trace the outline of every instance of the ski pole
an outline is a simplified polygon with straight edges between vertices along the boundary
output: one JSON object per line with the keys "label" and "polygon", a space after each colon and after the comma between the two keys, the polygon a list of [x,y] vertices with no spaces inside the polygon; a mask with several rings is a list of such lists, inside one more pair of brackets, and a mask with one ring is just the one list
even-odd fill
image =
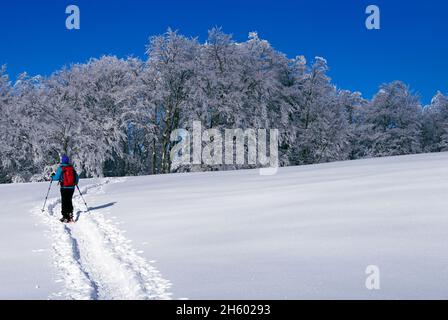
{"label": "ski pole", "polygon": [[86,207],[88,213],[90,213],[89,208],[84,198],[80,189],[78,185],[76,185],[77,188],[84,203]]}
{"label": "ski pole", "polygon": [[46,203],[49,195],[53,180],[51,180],[50,183],[46,196],[42,210],[43,213],[45,210]]}

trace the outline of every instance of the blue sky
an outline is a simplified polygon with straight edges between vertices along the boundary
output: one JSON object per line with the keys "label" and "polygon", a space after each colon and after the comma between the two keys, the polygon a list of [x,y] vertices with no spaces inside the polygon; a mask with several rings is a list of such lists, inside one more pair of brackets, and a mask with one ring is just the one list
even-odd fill
{"label": "blue sky", "polygon": [[[188,36],[198,36],[202,42],[206,37],[208,29],[214,26],[221,26],[225,32],[233,34],[236,40],[244,42],[249,31],[258,31],[260,37],[269,40],[272,45],[289,56],[305,55],[309,61],[316,55],[325,57],[328,61],[333,82],[340,88],[361,91],[366,98],[370,98],[382,83],[401,79],[412,87],[413,92],[420,94],[424,103],[428,103],[437,90],[448,93],[448,1],[440,0],[413,1],[409,3],[397,0],[343,0],[339,1],[321,0],[308,1],[300,0],[239,0],[210,0],[206,1],[180,0],[158,1],[146,0],[86,0],[30,1],[2,1],[0,8],[0,64],[7,64],[9,73],[13,78],[21,72],[25,71],[32,75],[40,74],[47,75],[67,64],[86,61],[91,57],[112,54],[122,57],[133,55],[143,58],[149,36],[163,33],[169,26]],[[65,7],[70,4],[79,5],[81,12],[81,31],[70,31],[65,28]],[[381,30],[367,30],[363,24],[367,16],[364,12],[368,4],[377,4],[381,10]]]}

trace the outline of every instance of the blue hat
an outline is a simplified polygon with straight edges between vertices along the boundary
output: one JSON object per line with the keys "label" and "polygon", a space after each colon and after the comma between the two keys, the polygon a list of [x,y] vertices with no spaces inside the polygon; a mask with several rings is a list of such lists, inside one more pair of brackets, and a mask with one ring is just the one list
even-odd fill
{"label": "blue hat", "polygon": [[61,158],[61,163],[64,164],[69,164],[70,160],[68,156],[66,155],[62,155]]}

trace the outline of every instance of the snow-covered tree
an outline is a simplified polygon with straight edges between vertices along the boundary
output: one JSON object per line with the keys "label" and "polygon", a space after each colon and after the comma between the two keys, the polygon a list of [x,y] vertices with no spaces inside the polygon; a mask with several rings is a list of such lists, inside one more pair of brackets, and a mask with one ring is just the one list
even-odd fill
{"label": "snow-covered tree", "polygon": [[363,132],[366,138],[367,144],[367,156],[386,156],[410,154],[421,152],[421,131],[422,109],[417,96],[412,94],[407,86],[398,80],[389,84],[382,85],[380,90],[375,96],[365,111],[365,129]]}
{"label": "snow-covered tree", "polygon": [[42,102],[43,107],[46,112],[40,115],[48,121],[43,136],[46,142],[44,148],[46,155],[57,155],[63,153],[70,155],[81,172],[87,176],[102,176],[105,162],[114,159],[114,155],[121,155],[123,151],[122,145],[125,139],[125,122],[123,118],[130,107],[129,100],[126,94],[128,89],[135,81],[136,76],[130,62],[112,57],[104,57],[100,59],[93,59],[86,64],[78,64],[54,74],[45,82],[46,97]]}
{"label": "snow-covered tree", "polygon": [[196,39],[190,39],[179,34],[175,31],[169,29],[164,35],[152,37],[147,49],[148,59],[146,68],[147,78],[151,78],[153,82],[151,86],[154,93],[152,102],[154,105],[155,111],[154,116],[157,118],[153,120],[156,125],[159,141],[154,140],[154,145],[160,153],[160,159],[154,165],[161,164],[155,171],[158,173],[167,173],[171,171],[170,154],[171,145],[170,138],[171,134],[175,129],[179,128],[185,116],[191,114],[192,103],[189,99],[192,88],[192,80],[195,74],[196,62],[200,52],[200,46]]}
{"label": "snow-covered tree", "polygon": [[328,69],[326,60],[317,56],[312,66],[298,79],[292,98],[293,103],[292,120],[292,125],[296,131],[296,134],[290,154],[290,162],[293,164],[307,164],[346,159],[347,157],[349,137],[349,127],[348,118],[346,114],[346,106],[340,103],[336,88],[330,82],[330,80],[326,73]]}
{"label": "snow-covered tree", "polygon": [[[282,96],[283,82],[282,76],[287,73],[288,65],[288,59],[282,54],[273,49],[267,41],[260,39],[255,32],[250,33],[248,41],[243,43],[236,43],[230,36],[223,33],[221,29],[215,28],[209,31],[209,37],[202,49],[197,88],[201,91],[197,94],[199,105],[197,109],[199,118],[205,127],[218,129],[222,131],[226,129],[239,128],[245,130],[251,128],[279,129],[277,123],[282,115],[287,118],[284,108],[286,104]],[[251,166],[247,163],[243,165],[232,165],[214,166],[214,168],[223,169],[246,168]],[[245,140],[244,144],[247,151],[249,141]]]}
{"label": "snow-covered tree", "polygon": [[364,128],[364,115],[363,111],[368,103],[368,101],[362,97],[361,92],[351,92],[347,90],[340,90],[338,94],[338,100],[341,107],[345,112],[348,127],[346,129],[348,144],[346,151],[347,153],[347,159],[357,159],[365,156],[365,150],[363,147],[363,140],[364,136],[363,132]]}
{"label": "snow-covered tree", "polygon": [[6,66],[2,66],[0,69],[0,183],[3,183],[11,181],[11,177],[8,173],[8,169],[11,168],[14,161],[13,153],[14,147],[10,138],[14,133],[9,131],[13,128],[11,128],[11,116],[12,114],[11,109],[12,91],[10,81],[8,76],[6,73]]}
{"label": "snow-covered tree", "polygon": [[425,107],[423,111],[423,131],[422,135],[424,150],[427,152],[431,152],[448,151],[448,96],[443,95],[441,92],[438,92],[433,98],[430,105]]}

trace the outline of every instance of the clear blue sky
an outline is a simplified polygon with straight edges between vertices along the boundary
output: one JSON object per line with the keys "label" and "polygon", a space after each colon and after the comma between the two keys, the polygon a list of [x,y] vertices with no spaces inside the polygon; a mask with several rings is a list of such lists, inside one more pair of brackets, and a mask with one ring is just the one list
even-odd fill
{"label": "clear blue sky", "polygon": [[[147,0],[86,0],[30,1],[0,1],[0,64],[7,64],[9,73],[13,78],[21,72],[25,71],[32,75],[40,74],[48,75],[65,65],[76,62],[85,62],[89,58],[111,53],[120,57],[132,55],[144,58],[145,47],[149,36],[163,33],[169,26],[189,36],[198,36],[202,42],[206,37],[208,29],[214,26],[221,26],[225,32],[233,34],[236,40],[244,41],[249,31],[258,31],[260,37],[269,40],[274,47],[291,57],[304,54],[309,60],[317,55],[325,57],[328,61],[333,82],[340,88],[361,91],[365,97],[370,98],[382,83],[398,79],[408,83],[415,92],[420,94],[424,103],[428,103],[437,90],[448,93],[448,1],[442,0],[408,1],[390,0],[342,0],[338,1],[322,0],[270,0],[210,0],[206,1],[180,0],[157,1]],[[81,31],[70,31],[65,28],[65,7],[70,4],[79,5],[81,12]],[[368,31],[365,27],[365,8],[370,4],[377,4],[381,10],[381,30]]]}

